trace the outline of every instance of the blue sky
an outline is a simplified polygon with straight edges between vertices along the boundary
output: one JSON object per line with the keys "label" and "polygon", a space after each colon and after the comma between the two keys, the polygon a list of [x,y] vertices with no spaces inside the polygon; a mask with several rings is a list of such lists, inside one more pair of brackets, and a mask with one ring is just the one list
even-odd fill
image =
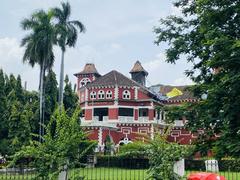
{"label": "blue sky", "polygon": [[[171,14],[178,14],[179,10],[173,7],[170,0],[76,0],[69,0],[72,7],[72,19],[78,19],[85,25],[87,30],[85,34],[80,34],[76,47],[67,50],[65,61],[65,73],[68,74],[73,84],[76,80],[73,74],[82,70],[85,63],[90,62],[94,63],[100,74],[104,74],[114,69],[128,76],[129,72],[136,60],[140,61],[144,67],[149,73],[147,80],[147,85],[162,84],[167,84],[178,85],[189,84],[192,82],[184,76],[184,71],[190,67],[184,59],[173,65],[165,63],[165,58],[164,51],[168,44],[163,44],[159,46],[154,45],[155,35],[153,32],[153,27],[159,25],[159,19]],[[39,69],[37,67],[33,69],[26,64],[22,63],[23,48],[19,47],[19,43],[26,33],[20,27],[20,23],[23,18],[29,17],[34,10],[60,6],[61,1],[57,0],[1,0],[0,13],[1,17],[0,24],[0,67],[7,73],[21,74],[23,81],[28,81],[28,89],[37,89],[38,85]],[[60,50],[56,46],[55,51],[55,59],[54,70],[59,76],[60,62]]]}

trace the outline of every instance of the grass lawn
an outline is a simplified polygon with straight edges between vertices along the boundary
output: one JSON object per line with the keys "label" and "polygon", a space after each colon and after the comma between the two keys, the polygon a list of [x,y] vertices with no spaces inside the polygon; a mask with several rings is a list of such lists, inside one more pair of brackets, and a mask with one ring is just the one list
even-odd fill
{"label": "grass lawn", "polygon": [[[78,180],[83,179],[79,177],[84,177],[84,180],[142,180],[146,179],[147,175],[146,173],[146,169],[132,169],[112,168],[80,168],[78,169],[74,169],[70,170],[69,175],[69,180]],[[0,180],[28,180],[34,179],[34,174],[26,174],[22,175],[18,174],[0,174]],[[219,174],[223,175],[227,180],[240,180],[240,172],[220,172]],[[188,175],[193,172],[187,171],[185,176],[189,176]]]}
{"label": "grass lawn", "polygon": [[76,177],[85,177],[85,179],[98,180],[132,180],[137,179],[141,180],[142,179],[146,179],[146,170],[138,169],[130,169],[112,168],[81,168],[79,169],[75,169],[70,171],[70,178],[71,180],[75,178]]}

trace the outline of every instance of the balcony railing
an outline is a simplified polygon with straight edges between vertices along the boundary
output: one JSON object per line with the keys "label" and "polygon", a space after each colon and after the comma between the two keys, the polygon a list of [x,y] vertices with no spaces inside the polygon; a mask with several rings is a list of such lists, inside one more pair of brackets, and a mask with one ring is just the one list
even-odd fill
{"label": "balcony railing", "polygon": [[134,121],[134,117],[130,116],[119,116],[118,118],[120,122],[126,122],[124,123],[133,122]]}
{"label": "balcony railing", "polygon": [[149,117],[139,117],[138,120],[140,122],[149,122]]}

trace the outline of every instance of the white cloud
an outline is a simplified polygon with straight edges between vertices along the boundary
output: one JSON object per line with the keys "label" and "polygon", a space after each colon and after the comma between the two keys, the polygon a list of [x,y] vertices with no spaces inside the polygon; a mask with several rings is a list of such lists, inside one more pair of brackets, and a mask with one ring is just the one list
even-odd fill
{"label": "white cloud", "polygon": [[[185,70],[190,68],[189,63],[188,65],[184,59],[180,59],[178,63],[176,64],[171,64],[166,62],[166,57],[164,53],[159,53],[153,59],[142,64],[144,68],[148,71],[149,74],[147,78],[147,85],[149,86],[157,84],[179,85],[183,85],[192,84],[190,79],[186,77],[185,73],[184,75]],[[175,78],[178,77],[177,79]]]}

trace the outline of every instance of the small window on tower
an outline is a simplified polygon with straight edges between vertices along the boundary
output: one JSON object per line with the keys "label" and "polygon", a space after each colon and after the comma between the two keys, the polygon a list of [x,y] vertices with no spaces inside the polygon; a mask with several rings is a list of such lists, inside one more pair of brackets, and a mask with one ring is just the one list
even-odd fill
{"label": "small window on tower", "polygon": [[96,92],[94,91],[93,90],[90,94],[90,99],[96,99]]}
{"label": "small window on tower", "polygon": [[83,78],[80,82],[80,87],[82,87],[91,82],[89,78]]}
{"label": "small window on tower", "polygon": [[99,90],[101,91],[98,91],[98,99],[104,99],[105,98],[105,94],[103,90]]}
{"label": "small window on tower", "polygon": [[108,90],[110,91],[107,91],[106,96],[107,99],[112,99],[112,91]]}
{"label": "small window on tower", "polygon": [[130,91],[126,90],[124,90],[122,95],[123,97],[123,99],[130,99]]}

